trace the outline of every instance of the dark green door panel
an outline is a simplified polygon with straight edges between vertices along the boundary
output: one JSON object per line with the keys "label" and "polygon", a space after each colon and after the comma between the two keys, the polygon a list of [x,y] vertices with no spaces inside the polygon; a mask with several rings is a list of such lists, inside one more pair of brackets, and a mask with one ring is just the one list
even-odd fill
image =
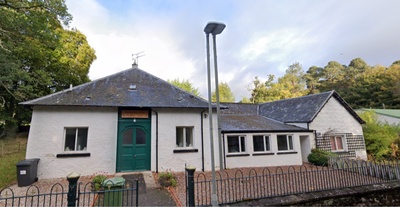
{"label": "dark green door panel", "polygon": [[135,171],[150,170],[150,165],[151,155],[150,151],[151,147],[151,133],[150,120],[144,120],[120,119],[118,126],[118,138],[117,161],[117,172],[126,171]]}

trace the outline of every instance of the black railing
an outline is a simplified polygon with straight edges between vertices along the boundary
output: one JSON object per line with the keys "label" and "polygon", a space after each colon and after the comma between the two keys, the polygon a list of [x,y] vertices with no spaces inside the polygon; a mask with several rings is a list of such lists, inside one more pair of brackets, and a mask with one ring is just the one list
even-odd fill
{"label": "black railing", "polygon": [[[122,185],[114,185],[111,183],[109,188],[105,187],[98,190],[94,190],[94,183],[90,182],[85,184],[79,183],[76,195],[76,202],[73,201],[74,206],[139,206],[138,195],[138,180],[134,181],[127,181]],[[16,192],[17,190],[9,188],[2,189],[0,192],[0,207],[7,206],[69,206],[68,196],[68,187],[60,183],[55,183],[51,188],[49,192],[40,192],[40,189],[34,185],[29,186],[25,192]]]}
{"label": "black railing", "polygon": [[[219,204],[228,204],[248,200],[290,195],[309,192],[322,191],[383,183],[395,180],[400,180],[400,167],[398,161],[382,162],[370,162],[355,160],[348,160],[340,159],[330,165],[330,167],[318,167],[309,165],[267,168],[229,170],[216,172],[216,181],[218,201]],[[208,173],[198,173],[195,178],[194,189],[195,205],[202,206],[206,206],[211,205],[211,175]]]}

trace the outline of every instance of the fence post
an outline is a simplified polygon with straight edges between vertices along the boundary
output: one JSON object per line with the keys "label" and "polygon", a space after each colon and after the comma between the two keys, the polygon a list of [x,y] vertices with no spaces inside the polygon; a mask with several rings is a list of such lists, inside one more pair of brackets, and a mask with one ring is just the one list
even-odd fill
{"label": "fence post", "polygon": [[73,172],[68,175],[67,174],[67,179],[69,183],[68,189],[68,193],[67,198],[68,207],[74,207],[76,206],[77,194],[77,182],[80,177],[80,174]]}
{"label": "fence post", "polygon": [[188,206],[195,206],[195,202],[194,195],[195,194],[194,189],[194,173],[196,169],[194,166],[186,166],[187,178],[187,186],[188,200]]}

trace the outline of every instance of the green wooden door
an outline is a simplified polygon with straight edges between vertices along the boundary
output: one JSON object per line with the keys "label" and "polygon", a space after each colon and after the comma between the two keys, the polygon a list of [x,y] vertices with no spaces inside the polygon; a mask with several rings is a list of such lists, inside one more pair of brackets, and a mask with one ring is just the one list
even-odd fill
{"label": "green wooden door", "polygon": [[137,120],[133,121],[128,119],[129,120],[120,120],[118,128],[118,147],[117,151],[118,155],[117,160],[117,172],[128,171],[137,171],[150,170],[150,159],[151,133],[150,120]]}

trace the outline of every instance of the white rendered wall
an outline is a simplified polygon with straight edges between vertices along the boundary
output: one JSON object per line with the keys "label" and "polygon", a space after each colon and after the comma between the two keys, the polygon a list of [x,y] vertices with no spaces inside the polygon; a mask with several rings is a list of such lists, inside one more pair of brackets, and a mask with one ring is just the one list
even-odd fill
{"label": "white rendered wall", "polygon": [[323,108],[318,114],[316,118],[310,123],[309,127],[311,130],[315,130],[323,134],[328,132],[335,133],[351,133],[355,135],[363,135],[362,128],[361,124],[338,102],[333,96],[329,100]]}
{"label": "white rendered wall", "polygon": [[[245,154],[249,154],[249,156],[240,156],[226,157],[226,167],[229,168],[255,167],[278,166],[297,165],[302,165],[302,153],[301,149],[299,135],[312,137],[312,133],[272,133],[262,133],[262,135],[270,135],[271,152],[275,154],[271,155],[254,155],[256,154],[253,149],[253,133],[246,133],[244,134],[239,134],[245,136],[246,150]],[[277,134],[282,134],[293,135],[293,150],[289,151],[278,151],[277,142]],[[226,154],[228,155],[227,148],[228,150],[226,139],[227,135],[240,135],[235,133],[236,134],[225,134],[225,145]],[[278,154],[278,152],[298,152],[294,154]],[[260,135],[260,132],[255,134]]]}
{"label": "white rendered wall", "polygon": [[[354,135],[363,135],[362,126],[340,103],[335,97],[331,97],[324,107],[310,125],[310,129],[315,130],[321,134],[330,133],[341,134],[350,133]],[[356,158],[363,159],[367,159],[367,155],[366,150],[357,150],[355,152]],[[347,143],[345,143],[344,148],[347,149]]]}
{"label": "white rendered wall", "polygon": [[[211,170],[210,162],[211,156],[210,158],[209,126],[208,117],[201,116],[203,110],[173,109],[153,109],[152,118],[152,141],[151,170],[156,172],[156,134],[157,130],[156,126],[157,118],[155,111],[158,113],[158,171],[185,171],[185,164],[195,166],[197,171],[202,170],[202,127],[201,123],[203,120],[203,132],[204,154],[204,160],[205,170]],[[184,149],[176,147],[176,127],[194,127],[193,140],[193,147],[188,149],[197,149],[197,152],[192,152],[174,153],[174,150]],[[218,166],[217,139],[216,141],[217,134],[216,119],[214,115],[213,123],[214,127],[215,150],[216,164]]]}
{"label": "white rendered wall", "polygon": [[[118,122],[118,112],[117,108],[83,107],[49,107],[35,106],[33,109],[31,124],[27,147],[26,158],[40,158],[38,169],[38,175],[39,179],[49,178],[64,177],[73,171],[82,175],[91,175],[97,172],[111,174],[115,173],[116,163],[117,124]],[[88,135],[87,148],[86,152],[90,153],[90,157],[80,157],[56,158],[57,154],[75,153],[73,152],[64,152],[64,127],[88,127]]]}

